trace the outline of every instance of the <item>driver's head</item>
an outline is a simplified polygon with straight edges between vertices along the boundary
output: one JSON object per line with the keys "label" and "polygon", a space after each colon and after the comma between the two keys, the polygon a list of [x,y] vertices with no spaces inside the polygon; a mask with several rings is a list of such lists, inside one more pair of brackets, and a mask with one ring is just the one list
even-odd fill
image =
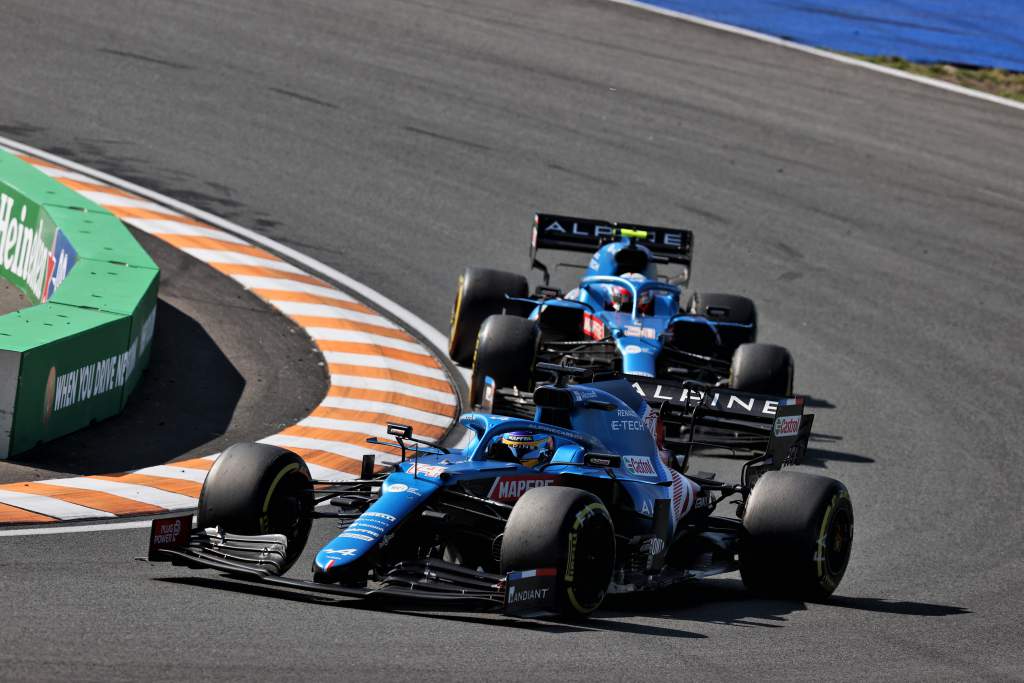
{"label": "driver's head", "polygon": [[624,286],[611,284],[602,284],[600,287],[606,310],[618,312],[629,312],[632,308],[632,295],[630,290]]}
{"label": "driver's head", "polygon": [[637,311],[639,315],[654,315],[654,294],[650,291],[642,291],[639,295],[637,305]]}
{"label": "driver's head", "polygon": [[[649,290],[639,292],[637,303],[637,313],[640,315],[652,315],[654,312],[654,293]],[[639,285],[649,280],[643,274],[634,272],[629,272],[622,275],[623,278],[636,283]],[[630,291],[626,288],[627,298]]]}
{"label": "driver's head", "polygon": [[508,432],[501,436],[500,442],[511,454],[513,459],[520,464],[527,467],[533,467],[548,461],[554,449],[554,440],[550,435],[527,430]]}

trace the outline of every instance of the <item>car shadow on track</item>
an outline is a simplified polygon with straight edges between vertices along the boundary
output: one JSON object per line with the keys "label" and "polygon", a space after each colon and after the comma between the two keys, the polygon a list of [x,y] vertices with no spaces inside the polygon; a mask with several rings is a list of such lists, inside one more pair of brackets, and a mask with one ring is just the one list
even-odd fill
{"label": "car shadow on track", "polygon": [[332,597],[224,577],[200,576],[164,577],[153,579],[161,582],[226,591],[320,606],[381,612],[391,612],[408,616],[498,627],[520,629],[548,633],[580,633],[596,631],[603,631],[677,638],[705,638],[705,635],[681,629],[614,621],[605,617],[576,622],[515,618],[496,613],[469,613],[462,607],[450,610],[439,609],[436,605],[426,605],[421,608],[413,605],[405,605],[397,609],[392,606],[364,601],[357,598]]}
{"label": "car shadow on track", "polygon": [[[670,620],[676,624],[687,622],[753,628],[783,628],[790,614],[806,610],[806,602],[793,600],[759,598],[750,594],[737,579],[726,579],[698,582],[659,592],[609,596],[600,610],[587,620],[573,622],[539,619],[518,619],[495,613],[469,613],[462,607],[445,610],[434,605],[424,606],[404,605],[400,608],[353,598],[332,597],[218,576],[157,577],[156,581],[329,607],[393,613],[420,618],[555,634],[564,633],[607,632],[672,638],[703,639],[709,636],[695,631],[632,621],[638,618]],[[825,603],[826,607],[922,617],[951,616],[971,613],[968,609],[950,605],[865,597],[835,596]]]}
{"label": "car shadow on track", "polygon": [[[629,616],[638,616],[744,627],[783,628],[787,615],[808,609],[805,602],[794,600],[760,598],[747,591],[739,579],[722,578],[688,584],[657,593],[644,593],[607,599],[596,620]],[[952,616],[971,613],[968,609],[951,605],[866,597],[834,596],[822,605],[828,607],[913,616]]]}
{"label": "car shadow on track", "polygon": [[809,467],[826,468],[829,461],[842,462],[857,464],[871,464],[876,461],[872,458],[857,454],[839,451],[827,450],[816,448],[808,448],[805,453],[803,458],[801,464]]}
{"label": "car shadow on track", "polygon": [[799,396],[804,399],[804,404],[805,408],[830,409],[836,408],[836,405],[828,400],[815,397],[808,395]]}
{"label": "car shadow on track", "polygon": [[[872,457],[841,451],[822,448],[809,445],[805,453],[801,464],[812,467],[827,468],[827,462],[832,461],[859,464],[870,464],[876,462]],[[836,435],[819,433],[815,432],[810,435],[809,443],[818,445],[833,444],[843,441],[843,437]]]}

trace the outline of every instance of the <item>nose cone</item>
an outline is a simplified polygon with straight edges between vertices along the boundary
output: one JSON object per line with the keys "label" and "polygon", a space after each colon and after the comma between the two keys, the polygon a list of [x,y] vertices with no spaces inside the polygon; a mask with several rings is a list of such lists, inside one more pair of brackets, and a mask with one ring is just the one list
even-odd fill
{"label": "nose cone", "polygon": [[617,341],[622,358],[622,367],[625,374],[649,377],[655,377],[658,349],[655,344],[649,340],[637,337],[622,336]]}
{"label": "nose cone", "polygon": [[394,473],[381,484],[381,496],[365,511],[338,535],[318,552],[313,563],[314,580],[320,582],[333,582],[344,572],[378,546],[381,541],[395,530],[404,519],[426,501],[440,486],[422,477],[417,478],[404,473]]}

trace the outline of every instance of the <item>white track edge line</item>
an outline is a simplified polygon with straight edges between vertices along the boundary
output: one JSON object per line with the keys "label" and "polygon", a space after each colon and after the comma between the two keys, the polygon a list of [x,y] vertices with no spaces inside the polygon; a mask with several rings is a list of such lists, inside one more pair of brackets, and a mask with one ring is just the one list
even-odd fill
{"label": "white track edge line", "polygon": [[[147,528],[152,524],[152,519],[138,521],[116,522],[101,524],[65,525],[51,522],[49,526],[44,527],[0,529],[0,537],[30,536],[105,531],[115,531],[140,528]],[[170,512],[166,515],[160,515],[164,517],[170,516]],[[183,511],[178,515],[183,517]]]}
{"label": "white track edge line", "polygon": [[951,83],[911,73],[850,57],[823,49],[799,43],[756,31],[649,4],[640,0],[607,0],[613,3],[640,9],[697,25],[725,32],[797,51],[924,85],[1024,111],[1024,103]]}

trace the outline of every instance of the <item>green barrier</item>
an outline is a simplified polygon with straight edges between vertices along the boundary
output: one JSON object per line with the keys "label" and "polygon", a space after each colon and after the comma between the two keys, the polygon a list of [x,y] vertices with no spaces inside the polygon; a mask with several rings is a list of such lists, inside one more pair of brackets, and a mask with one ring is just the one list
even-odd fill
{"label": "green barrier", "polygon": [[0,317],[0,458],[6,458],[120,412],[139,381],[149,359],[155,323],[159,270],[121,221],[101,207],[55,181],[18,158],[0,151],[0,275],[22,290],[37,305]]}

